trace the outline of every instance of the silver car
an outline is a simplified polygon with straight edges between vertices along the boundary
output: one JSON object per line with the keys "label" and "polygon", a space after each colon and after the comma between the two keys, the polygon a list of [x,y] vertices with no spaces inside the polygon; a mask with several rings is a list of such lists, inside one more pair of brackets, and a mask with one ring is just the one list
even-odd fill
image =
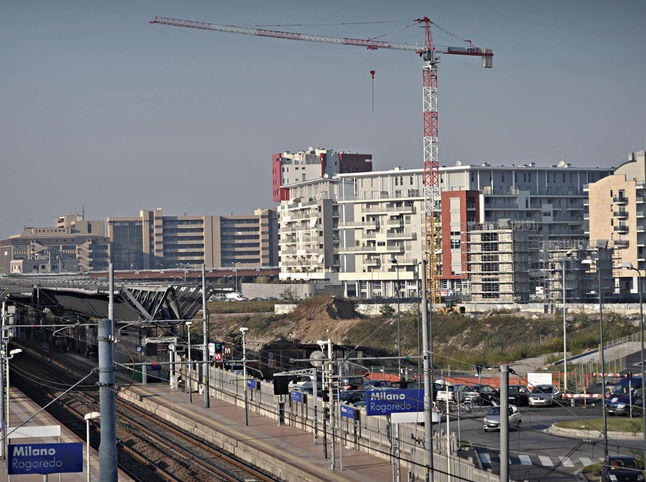
{"label": "silver car", "polygon": [[[500,430],[500,406],[494,405],[489,410],[484,417],[483,426],[484,431],[496,430]],[[508,405],[508,419],[509,429],[514,428],[519,431],[521,421],[521,417],[518,408],[514,405]]]}
{"label": "silver car", "polygon": [[529,396],[529,406],[552,406],[561,400],[562,395],[558,387],[552,384],[544,384],[535,386]]}

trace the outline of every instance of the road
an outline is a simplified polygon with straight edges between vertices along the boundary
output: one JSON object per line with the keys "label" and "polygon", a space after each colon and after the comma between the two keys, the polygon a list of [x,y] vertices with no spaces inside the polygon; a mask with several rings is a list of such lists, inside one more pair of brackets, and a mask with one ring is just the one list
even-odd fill
{"label": "road", "polygon": [[[543,407],[537,408],[521,407],[522,426],[519,431],[511,430],[509,443],[510,457],[510,476],[515,480],[577,480],[575,474],[584,466],[598,462],[603,455],[603,445],[600,434],[591,432],[592,443],[580,439],[558,436],[546,432],[547,428],[554,422],[560,421],[601,417],[601,409],[598,405],[590,408],[574,407]],[[481,424],[487,407],[477,412],[461,416],[459,427],[461,440],[469,440],[477,451],[477,456],[484,468],[490,468],[498,474],[500,438],[499,432],[484,432]],[[640,450],[643,440],[610,440],[608,445],[610,454],[632,454],[631,450]],[[451,431],[458,431],[457,417],[451,416]]]}

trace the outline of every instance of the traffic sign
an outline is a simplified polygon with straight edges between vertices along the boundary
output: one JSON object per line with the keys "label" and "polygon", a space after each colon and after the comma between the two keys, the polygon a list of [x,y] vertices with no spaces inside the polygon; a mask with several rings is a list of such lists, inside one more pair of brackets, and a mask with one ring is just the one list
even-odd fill
{"label": "traffic sign", "polygon": [[140,353],[143,351],[143,347],[141,346],[137,346],[136,349],[137,352]]}
{"label": "traffic sign", "polygon": [[83,472],[83,443],[55,443],[51,444],[12,444],[8,445],[8,473],[11,475],[26,474],[47,474],[62,473]]}
{"label": "traffic sign", "polygon": [[356,418],[355,417],[355,412],[354,408],[346,405],[341,405],[341,416],[344,417],[352,419]]}
{"label": "traffic sign", "polygon": [[213,357],[214,361],[218,361],[218,362],[222,361],[222,353],[219,353],[217,352],[213,354]]}
{"label": "traffic sign", "polygon": [[247,379],[247,388],[254,389],[256,389],[256,380],[254,379]]}
{"label": "traffic sign", "polygon": [[297,402],[302,403],[303,399],[302,398],[302,392],[298,391],[292,391],[290,397],[292,401],[296,401]]}
{"label": "traffic sign", "polygon": [[396,412],[412,412],[423,411],[424,407],[424,389],[398,389],[396,390],[372,390],[366,392],[366,410],[368,416],[377,415],[389,415]]}
{"label": "traffic sign", "polygon": [[226,356],[231,357],[233,354],[233,346],[231,345],[223,345],[222,350],[224,356]]}
{"label": "traffic sign", "polygon": [[222,342],[215,342],[213,343],[214,347],[214,351],[217,352],[222,352]]}

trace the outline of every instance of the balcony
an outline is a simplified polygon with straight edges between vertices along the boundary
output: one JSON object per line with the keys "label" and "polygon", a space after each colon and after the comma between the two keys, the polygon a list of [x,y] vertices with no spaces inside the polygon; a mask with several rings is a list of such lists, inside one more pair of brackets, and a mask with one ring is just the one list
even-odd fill
{"label": "balcony", "polygon": [[362,210],[363,213],[370,214],[387,214],[391,213],[404,214],[414,214],[415,210],[414,206],[402,206],[398,207],[386,206],[375,206],[371,207],[367,207]]}
{"label": "balcony", "polygon": [[628,213],[626,210],[622,209],[613,212],[613,216],[618,219],[627,219],[628,217]]}
{"label": "balcony", "polygon": [[627,234],[628,232],[628,226],[624,225],[615,225],[613,228],[614,232],[621,234]]}
{"label": "balcony", "polygon": [[614,240],[613,243],[615,248],[621,249],[628,248],[629,246],[629,241],[625,240]]}
{"label": "balcony", "polygon": [[628,199],[626,197],[622,196],[614,196],[613,199],[613,203],[617,204],[618,205],[625,205],[628,203]]}

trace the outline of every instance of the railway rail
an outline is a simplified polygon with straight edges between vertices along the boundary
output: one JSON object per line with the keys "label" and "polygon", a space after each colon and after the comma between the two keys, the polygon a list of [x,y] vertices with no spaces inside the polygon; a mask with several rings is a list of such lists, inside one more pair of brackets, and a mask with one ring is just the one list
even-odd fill
{"label": "railway rail", "polygon": [[[247,481],[251,480],[268,481],[278,480],[270,475],[218,449],[122,400],[117,399],[117,442],[119,449],[119,467],[135,480],[160,480],[181,481],[202,480]],[[42,406],[54,398],[68,386],[87,374],[78,372],[55,360],[55,354],[43,355],[24,344],[18,344],[29,357],[16,358],[12,362],[12,383]],[[90,381],[78,390],[68,393],[50,407],[49,412],[81,437],[85,436],[84,414],[98,409],[98,389]],[[98,446],[100,429],[96,426],[91,436],[92,446]]]}

